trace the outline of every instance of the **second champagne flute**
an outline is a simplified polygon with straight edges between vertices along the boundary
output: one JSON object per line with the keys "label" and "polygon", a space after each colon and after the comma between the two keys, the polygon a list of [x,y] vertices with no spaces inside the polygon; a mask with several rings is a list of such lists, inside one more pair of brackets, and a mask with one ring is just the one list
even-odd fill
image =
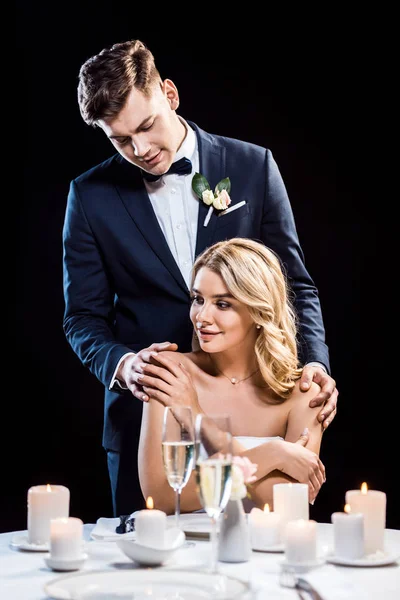
{"label": "second champagne flute", "polygon": [[192,472],[194,465],[194,427],[191,407],[186,406],[172,406],[164,408],[164,413],[162,437],[162,451],[164,467],[168,482],[175,492],[175,524],[178,528],[180,524],[180,497],[182,489],[186,486]]}
{"label": "second champagne flute", "polygon": [[232,437],[229,414],[208,415],[197,415],[195,427],[196,455],[196,477],[197,489],[201,504],[211,520],[211,531],[210,535],[211,547],[211,573],[217,573],[218,539],[218,520],[230,497],[232,482],[231,476],[232,460]]}

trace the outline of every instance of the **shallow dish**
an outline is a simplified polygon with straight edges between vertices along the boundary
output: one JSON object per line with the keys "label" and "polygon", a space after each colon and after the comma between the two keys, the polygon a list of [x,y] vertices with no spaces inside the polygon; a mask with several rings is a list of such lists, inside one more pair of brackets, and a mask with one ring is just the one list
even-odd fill
{"label": "shallow dish", "polygon": [[41,544],[33,544],[28,542],[28,534],[21,534],[13,537],[10,543],[11,548],[25,551],[42,552],[49,552],[49,543]]}
{"label": "shallow dish", "polygon": [[400,559],[400,554],[392,552],[383,552],[375,555],[363,557],[358,559],[353,559],[345,558],[331,554],[326,557],[327,562],[334,564],[343,566],[360,567],[375,567],[384,566],[392,564],[396,562]]}
{"label": "shallow dish", "polygon": [[161,565],[172,557],[177,550],[185,544],[185,536],[184,532],[176,528],[171,528],[166,530],[165,548],[154,548],[140,544],[133,540],[119,540],[115,543],[127,557],[141,565],[150,566],[154,566]]}

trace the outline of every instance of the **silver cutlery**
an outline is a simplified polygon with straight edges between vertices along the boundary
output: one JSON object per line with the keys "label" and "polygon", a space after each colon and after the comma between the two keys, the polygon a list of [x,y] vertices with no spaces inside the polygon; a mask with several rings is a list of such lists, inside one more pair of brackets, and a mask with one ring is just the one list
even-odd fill
{"label": "silver cutlery", "polygon": [[[303,578],[298,576],[296,572],[293,569],[283,568],[280,574],[279,581],[280,585],[284,587],[288,587],[296,590],[300,599],[303,600],[309,600],[310,598],[313,600],[323,600],[322,596],[316,590],[308,581]],[[307,595],[302,593],[306,591]]]}

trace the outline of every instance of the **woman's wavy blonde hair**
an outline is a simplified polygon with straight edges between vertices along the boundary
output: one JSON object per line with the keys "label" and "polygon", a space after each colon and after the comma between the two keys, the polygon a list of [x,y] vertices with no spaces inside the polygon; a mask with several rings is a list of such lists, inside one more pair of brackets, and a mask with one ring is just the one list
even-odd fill
{"label": "woman's wavy blonde hair", "polygon": [[206,249],[195,261],[192,274],[192,287],[197,274],[202,267],[206,267],[221,276],[230,293],[239,301],[247,306],[251,317],[260,328],[255,347],[256,356],[261,375],[273,392],[281,399],[287,399],[301,374],[296,343],[297,322],[289,291],[286,275],[279,259],[275,253],[259,242],[243,238],[233,238],[226,241],[219,242]]}

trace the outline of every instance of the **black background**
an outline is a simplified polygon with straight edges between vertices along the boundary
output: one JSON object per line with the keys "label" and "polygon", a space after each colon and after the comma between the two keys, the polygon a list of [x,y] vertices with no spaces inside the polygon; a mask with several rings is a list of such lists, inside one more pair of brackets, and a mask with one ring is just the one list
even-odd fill
{"label": "black background", "polygon": [[211,7],[193,6],[190,18],[174,4],[161,13],[153,6],[130,8],[131,4],[80,3],[63,8],[50,4],[17,3],[17,80],[11,98],[17,164],[23,163],[23,195],[20,191],[20,169],[12,177],[16,194],[11,202],[17,207],[16,292],[14,381],[8,380],[8,360],[3,373],[3,402],[12,409],[11,419],[3,421],[3,462],[12,468],[10,478],[3,477],[0,531],[26,529],[26,497],[29,486],[50,482],[68,486],[71,492],[71,514],[91,523],[101,516],[112,516],[105,454],[101,446],[103,410],[103,386],[81,365],[64,338],[62,328],[63,308],[61,235],[69,180],[114,153],[103,132],[88,128],[81,119],[75,97],[79,67],[90,56],[113,43],[137,37],[149,45],[163,78],[172,78],[181,94],[179,113],[208,131],[270,147],[280,168],[288,190],[308,268],[319,289],[331,358],[332,374],[340,391],[337,417],[324,435],[321,453],[328,477],[311,512],[314,518],[328,523],[332,512],[343,509],[345,491],[367,482],[370,488],[387,492],[387,527],[400,528],[394,492],[395,478],[390,442],[398,428],[394,413],[397,400],[396,357],[387,350],[392,337],[391,270],[387,269],[389,232],[387,197],[372,190],[379,181],[378,158],[385,160],[387,149],[380,136],[382,121],[388,117],[383,65],[375,39],[383,33],[375,15],[359,15],[352,21],[344,14],[293,14],[288,10],[280,15],[249,13],[215,14]]}

